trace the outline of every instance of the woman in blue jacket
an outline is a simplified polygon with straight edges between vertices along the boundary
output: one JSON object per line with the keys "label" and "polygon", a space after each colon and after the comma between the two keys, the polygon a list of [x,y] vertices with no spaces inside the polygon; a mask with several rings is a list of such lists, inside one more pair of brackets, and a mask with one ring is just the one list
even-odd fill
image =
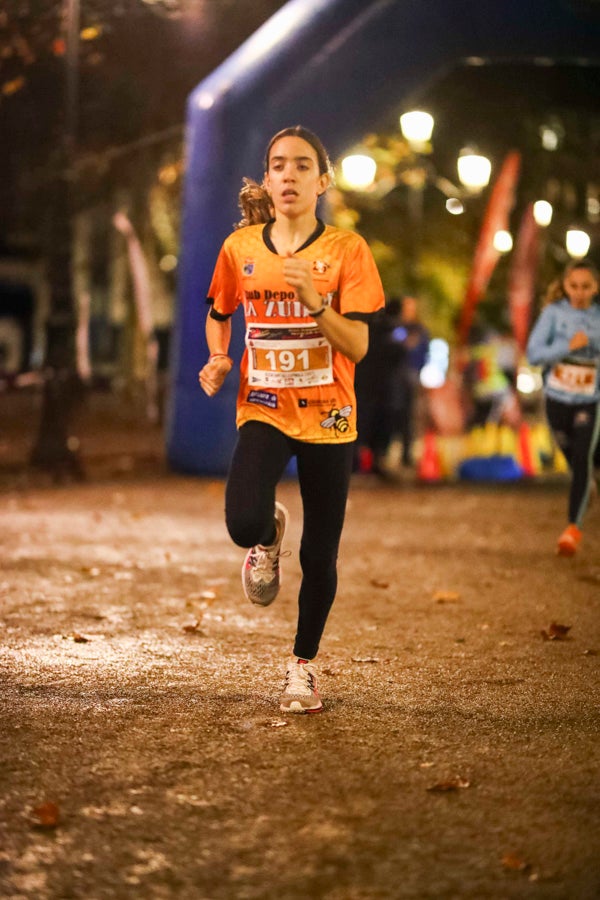
{"label": "woman in blue jacket", "polygon": [[542,310],[529,337],[527,353],[530,364],[544,366],[544,390],[547,418],[555,438],[570,467],[571,475],[568,509],[568,525],[558,539],[557,553],[569,557],[575,554],[582,537],[581,526],[594,482],[594,452],[600,436],[600,305],[597,301],[599,282],[598,270],[589,260],[573,261],[566,267],[562,280],[562,297]]}

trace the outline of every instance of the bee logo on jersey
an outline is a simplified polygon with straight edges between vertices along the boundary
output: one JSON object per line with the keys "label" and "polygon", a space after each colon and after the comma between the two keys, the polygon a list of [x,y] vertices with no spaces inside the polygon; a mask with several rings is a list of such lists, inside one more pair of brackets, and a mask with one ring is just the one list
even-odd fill
{"label": "bee logo on jersey", "polygon": [[324,274],[329,267],[329,265],[326,261],[322,260],[314,260],[312,267],[313,271],[318,274]]}
{"label": "bee logo on jersey", "polygon": [[334,428],[334,430],[344,434],[349,430],[350,424],[347,417],[352,411],[352,406],[348,405],[341,408],[342,409],[332,408],[329,412],[329,416],[320,423],[321,427],[326,428]]}
{"label": "bee logo on jersey", "polygon": [[242,271],[244,276],[247,277],[252,276],[254,272],[254,264],[255,266],[254,260],[250,259],[246,259],[243,264]]}

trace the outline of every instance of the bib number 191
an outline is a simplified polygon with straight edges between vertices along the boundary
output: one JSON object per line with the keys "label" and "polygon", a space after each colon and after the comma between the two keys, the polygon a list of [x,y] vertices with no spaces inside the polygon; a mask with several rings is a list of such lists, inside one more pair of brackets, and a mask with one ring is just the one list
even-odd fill
{"label": "bib number 191", "polygon": [[277,351],[271,349],[265,353],[265,359],[268,363],[271,371],[293,372],[299,370],[308,370],[309,366],[309,353],[307,349],[296,351],[286,349]]}

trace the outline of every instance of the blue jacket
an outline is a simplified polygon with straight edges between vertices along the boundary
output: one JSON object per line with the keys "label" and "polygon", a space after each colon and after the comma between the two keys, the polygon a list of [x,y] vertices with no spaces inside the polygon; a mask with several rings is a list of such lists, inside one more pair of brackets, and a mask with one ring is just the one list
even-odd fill
{"label": "blue jacket", "polygon": [[[600,304],[593,302],[587,310],[580,310],[573,307],[566,297],[545,307],[534,325],[527,344],[527,356],[530,364],[544,366],[544,394],[556,400],[570,404],[600,402]],[[569,342],[577,331],[584,331],[588,336],[590,344],[575,351],[569,351]],[[587,381],[587,387],[579,391],[576,384]],[[595,385],[591,382],[595,371]]]}

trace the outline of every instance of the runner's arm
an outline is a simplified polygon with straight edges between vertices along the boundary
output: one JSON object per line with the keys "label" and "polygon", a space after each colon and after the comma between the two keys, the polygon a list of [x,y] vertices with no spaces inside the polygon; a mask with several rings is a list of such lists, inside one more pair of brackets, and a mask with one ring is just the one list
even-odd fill
{"label": "runner's arm", "polygon": [[310,263],[306,260],[290,255],[284,261],[284,275],[288,284],[295,288],[298,298],[304,305],[308,311],[318,313],[315,319],[321,332],[327,339],[333,348],[348,357],[352,362],[357,363],[365,356],[368,348],[368,326],[364,322],[348,319],[327,305],[321,313],[325,301],[313,285]]}
{"label": "runner's arm", "polygon": [[[353,362],[358,363],[367,354],[369,337],[368,326],[365,322],[350,319],[340,314],[330,306],[326,306],[324,310],[316,319],[320,331],[327,339],[333,348],[339,351]],[[318,299],[322,301],[322,297],[317,295]]]}
{"label": "runner's arm", "polygon": [[220,389],[226,377],[233,366],[233,362],[228,353],[231,336],[231,322],[230,317],[223,321],[212,318],[209,311],[206,322],[205,333],[210,356],[208,361],[199,373],[199,382],[206,394],[210,397],[214,396]]}

